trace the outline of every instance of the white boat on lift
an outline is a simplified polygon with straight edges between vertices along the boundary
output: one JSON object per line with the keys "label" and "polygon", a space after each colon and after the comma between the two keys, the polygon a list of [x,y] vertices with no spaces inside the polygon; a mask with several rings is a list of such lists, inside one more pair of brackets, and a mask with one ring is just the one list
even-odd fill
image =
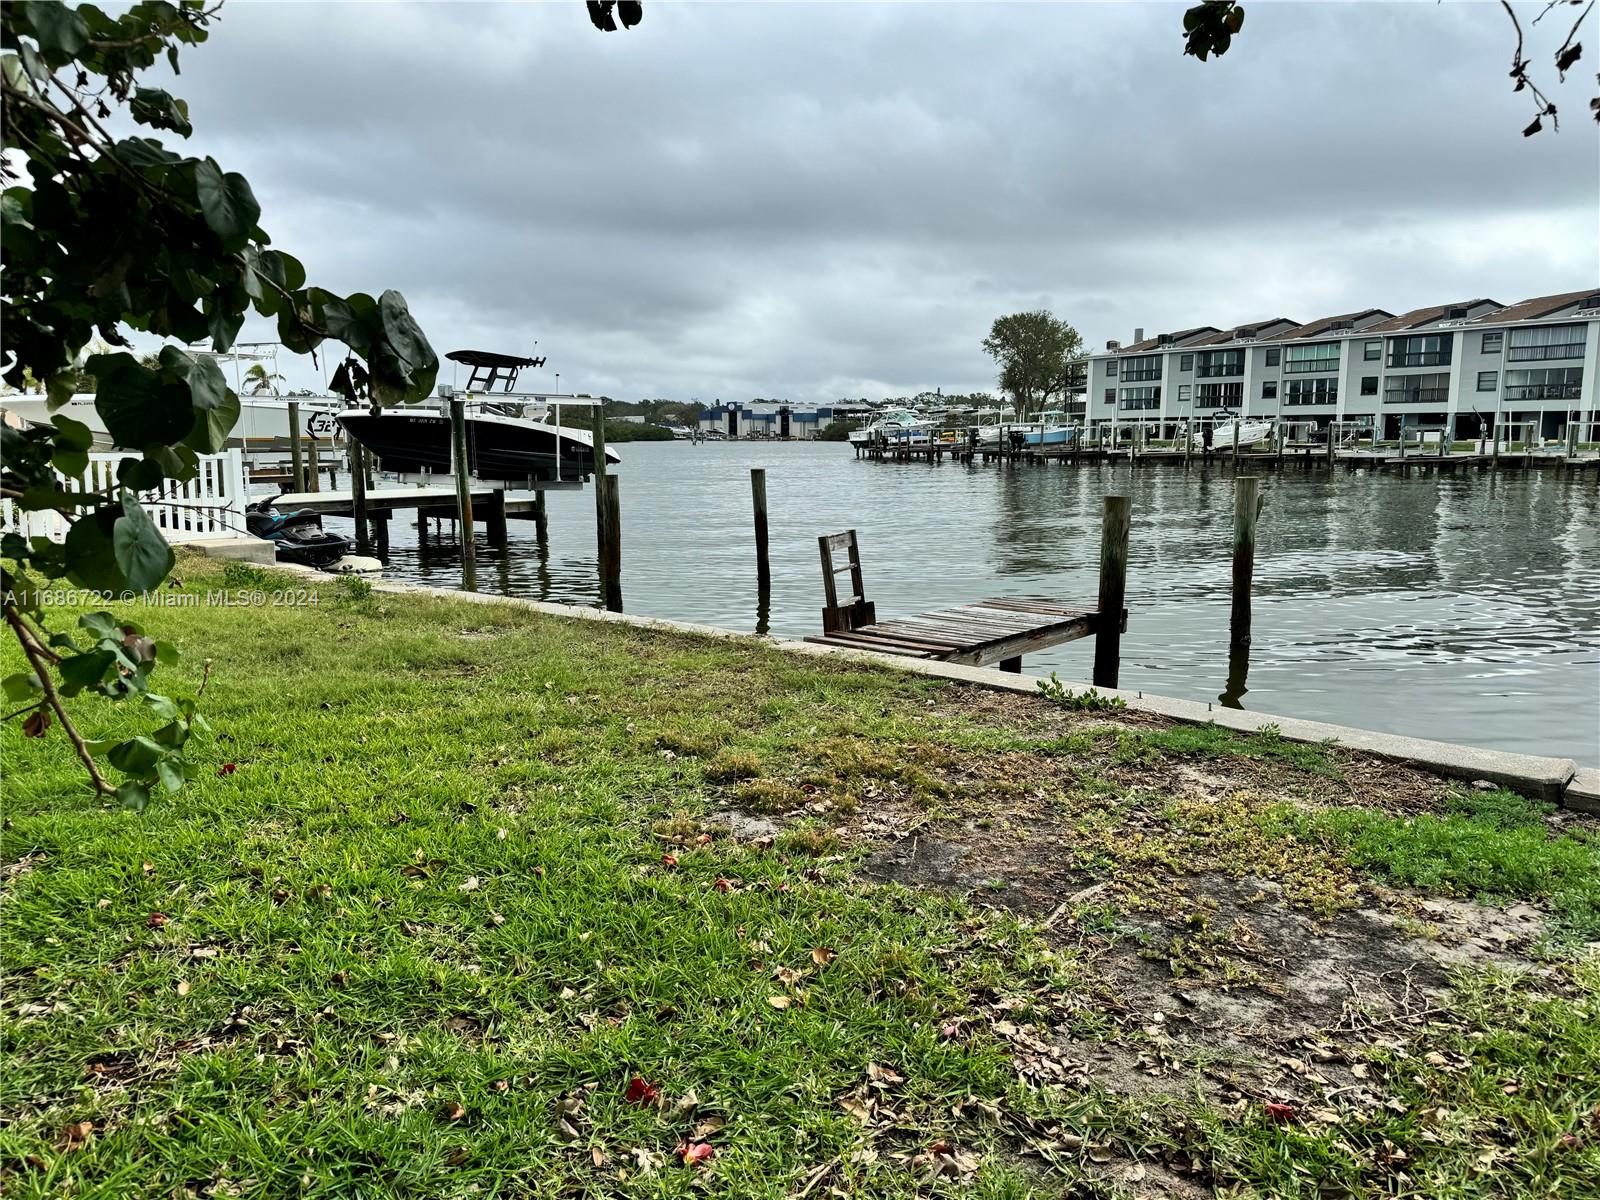
{"label": "white boat on lift", "polygon": [[847,437],[850,444],[857,447],[875,444],[881,434],[884,441],[894,444],[927,444],[934,422],[911,410],[902,408],[885,411],[865,427],[850,432]]}
{"label": "white boat on lift", "polygon": [[1228,419],[1215,421],[1212,426],[1212,444],[1214,449],[1230,448],[1234,445],[1236,428],[1238,446],[1243,448],[1270,441],[1274,435],[1275,423],[1272,418],[1251,418],[1229,413]]}

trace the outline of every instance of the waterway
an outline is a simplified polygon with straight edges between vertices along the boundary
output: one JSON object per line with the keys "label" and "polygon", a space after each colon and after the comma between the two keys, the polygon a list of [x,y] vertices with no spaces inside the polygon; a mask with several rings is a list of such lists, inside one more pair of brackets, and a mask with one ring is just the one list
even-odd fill
{"label": "waterway", "polygon": [[[1228,653],[1232,480],[1226,465],[995,467],[861,462],[844,444],[732,442],[622,444],[623,595],[626,611],[790,637],[818,632],[823,601],[816,537],[850,528],[858,529],[867,593],[884,617],[1000,595],[1035,595],[1090,606],[1096,594],[1102,497],[1132,496],[1128,608],[1120,683],[1126,688],[1436,739],[1600,762],[1600,479],[1543,471],[1433,476],[1292,470],[1268,475],[1258,538],[1252,648],[1231,679]],[[550,494],[550,544],[541,551],[531,522],[514,521],[504,555],[479,538],[479,589],[587,606],[597,601],[593,491]],[[459,549],[450,533],[419,543],[412,521],[394,520],[389,577],[444,586],[460,585]],[[749,472],[753,466],[767,470],[773,586],[769,608],[757,603]],[[1026,658],[1023,669],[1088,680],[1093,642],[1087,639]]]}

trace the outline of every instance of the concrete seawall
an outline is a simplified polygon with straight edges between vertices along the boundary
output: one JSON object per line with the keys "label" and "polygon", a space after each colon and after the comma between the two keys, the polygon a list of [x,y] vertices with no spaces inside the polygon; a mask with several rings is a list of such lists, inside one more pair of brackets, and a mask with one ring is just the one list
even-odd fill
{"label": "concrete seawall", "polygon": [[[1084,682],[1062,681],[1064,685],[1122,699],[1129,709],[1183,723],[1209,724],[1249,734],[1272,726],[1283,739],[1305,743],[1328,743],[1421,768],[1442,776],[1473,782],[1482,780],[1578,811],[1600,813],[1600,769],[1580,768],[1573,760],[1485,749],[1265,713],[1217,707],[1207,703],[1152,695],[1132,690],[1095,688]],[[374,591],[509,605],[560,618],[604,622],[748,642],[794,654],[844,659],[1002,691],[1037,695],[1041,677],[775,639],[693,623],[607,612],[597,609],[389,581],[374,582]],[[327,579],[322,572],[279,564],[277,569]]]}

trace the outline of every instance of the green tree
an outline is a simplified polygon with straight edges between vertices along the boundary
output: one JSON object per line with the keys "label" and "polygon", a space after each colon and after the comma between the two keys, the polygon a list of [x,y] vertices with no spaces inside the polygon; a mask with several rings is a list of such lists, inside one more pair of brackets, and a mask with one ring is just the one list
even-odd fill
{"label": "green tree", "polygon": [[1064,393],[1068,360],[1082,353],[1082,339],[1075,329],[1044,309],[997,318],[982,345],[999,366],[998,384],[1002,391],[1009,393],[1020,416],[1030,416],[1042,409],[1052,397]]}
{"label": "green tree", "polygon": [[270,392],[275,392],[277,383],[282,382],[284,378],[281,374],[270,372],[264,364],[258,362],[251,365],[244,373],[243,386],[247,395],[255,396]]}
{"label": "green tree", "polygon": [[[6,532],[0,544],[3,619],[20,644],[29,669],[3,680],[5,694],[31,737],[61,725],[97,791],[142,807],[153,785],[177,788],[191,769],[181,750],[198,723],[193,700],[176,701],[150,691],[147,678],[171,652],[106,612],[86,614],[72,633],[47,628],[40,586],[62,578],[79,587],[120,593],[154,588],[169,574],[174,557],[139,494],[195,474],[199,455],[220,450],[241,409],[215,362],[168,344],[152,362],[128,352],[127,329],[227,351],[250,311],[277,321],[278,338],[294,352],[313,352],[327,340],[344,344],[334,386],[351,402],[386,404],[416,401],[432,391],[438,359],[398,292],[341,296],[306,284],[306,271],[291,255],[272,247],[249,182],[209,158],[185,157],[151,134],[190,135],[189,109],[183,100],[139,82],[141,73],[163,57],[176,71],[181,50],[204,41],[215,13],[193,0],[145,0],[112,17],[94,6],[18,0],[0,7],[0,130],[7,153],[0,161],[1,375],[13,387],[37,378],[57,406],[83,385],[77,357],[95,334],[106,343],[83,361],[112,441],[134,450],[119,463],[115,484],[98,492],[70,490],[62,481],[85,474],[91,442],[88,427],[58,414],[45,428],[3,430],[3,494],[21,511],[56,510],[71,524],[63,543]],[[89,744],[74,728],[62,700],[83,692],[142,703],[161,722],[154,731],[108,747]],[[114,109],[147,132],[118,137],[107,128]],[[123,779],[108,780],[101,759]]]}

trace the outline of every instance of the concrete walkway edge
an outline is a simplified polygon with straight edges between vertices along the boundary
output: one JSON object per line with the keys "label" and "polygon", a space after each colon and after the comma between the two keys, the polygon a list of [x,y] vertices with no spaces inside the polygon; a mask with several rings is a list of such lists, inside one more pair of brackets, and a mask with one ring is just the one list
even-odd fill
{"label": "concrete walkway edge", "polygon": [[[1484,780],[1529,796],[1556,802],[1579,811],[1600,812],[1600,770],[1579,769],[1574,760],[1491,750],[1258,712],[1225,708],[1202,702],[1148,695],[1133,690],[1093,688],[1090,684],[1063,680],[1063,686],[1122,699],[1129,709],[1188,724],[1208,724],[1248,734],[1272,727],[1287,741],[1317,744],[1330,743],[1424,769],[1445,777],[1471,781]],[[561,618],[614,623],[747,642],[800,655],[848,660],[1003,691],[1037,695],[1042,677],[776,639],[694,623],[608,612],[598,609],[392,581],[376,581],[373,590],[388,593],[430,595],[447,599],[514,606]],[[311,576],[327,577],[309,568],[278,564],[278,569]]]}

